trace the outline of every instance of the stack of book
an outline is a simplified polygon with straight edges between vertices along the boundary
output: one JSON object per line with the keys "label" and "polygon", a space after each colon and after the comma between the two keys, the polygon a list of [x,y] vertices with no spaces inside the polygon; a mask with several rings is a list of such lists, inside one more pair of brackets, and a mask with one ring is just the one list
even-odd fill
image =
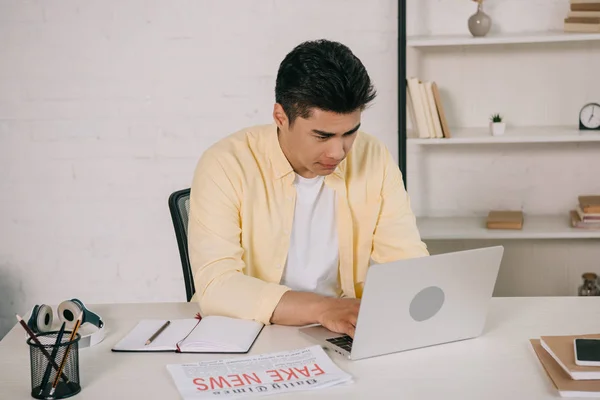
{"label": "stack of book", "polygon": [[588,335],[566,336],[542,336],[538,339],[531,339],[530,342],[541,364],[561,397],[600,397],[600,367],[596,366],[582,366],[576,364],[575,359],[574,341],[576,338],[591,339],[600,339],[600,334],[590,334]]}
{"label": "stack of book", "polygon": [[567,16],[564,21],[564,32],[570,32],[595,33],[600,33],[600,0],[569,0],[570,4],[570,9]]}
{"label": "stack of book", "polygon": [[450,133],[437,84],[431,81],[422,81],[415,77],[407,78],[407,101],[408,111],[416,137],[421,138],[450,138]]}
{"label": "stack of book", "polygon": [[574,228],[587,229],[593,229],[600,230],[600,195],[582,195],[578,197],[578,203],[576,209],[570,211],[571,224]]}

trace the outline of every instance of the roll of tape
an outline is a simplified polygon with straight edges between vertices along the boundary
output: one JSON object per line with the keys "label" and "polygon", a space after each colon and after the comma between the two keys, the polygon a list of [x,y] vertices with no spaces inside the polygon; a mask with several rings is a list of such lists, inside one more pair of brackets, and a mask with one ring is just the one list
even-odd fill
{"label": "roll of tape", "polygon": [[53,319],[53,315],[51,307],[47,305],[42,305],[37,309],[36,325],[39,332],[48,332],[52,330]]}

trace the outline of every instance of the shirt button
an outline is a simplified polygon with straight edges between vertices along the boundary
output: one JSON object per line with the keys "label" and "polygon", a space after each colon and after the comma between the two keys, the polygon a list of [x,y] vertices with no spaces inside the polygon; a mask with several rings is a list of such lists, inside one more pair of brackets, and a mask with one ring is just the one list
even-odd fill
{"label": "shirt button", "polygon": [[277,264],[277,269],[281,269],[282,267],[282,266],[280,263],[278,266]]}

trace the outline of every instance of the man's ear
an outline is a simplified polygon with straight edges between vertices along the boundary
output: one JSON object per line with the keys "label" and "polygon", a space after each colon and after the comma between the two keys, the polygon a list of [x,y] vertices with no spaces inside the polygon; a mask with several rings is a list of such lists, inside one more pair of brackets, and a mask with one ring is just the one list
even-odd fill
{"label": "man's ear", "polygon": [[275,103],[274,106],[273,113],[273,117],[276,124],[280,129],[287,129],[289,121],[285,112],[283,108],[280,103]]}

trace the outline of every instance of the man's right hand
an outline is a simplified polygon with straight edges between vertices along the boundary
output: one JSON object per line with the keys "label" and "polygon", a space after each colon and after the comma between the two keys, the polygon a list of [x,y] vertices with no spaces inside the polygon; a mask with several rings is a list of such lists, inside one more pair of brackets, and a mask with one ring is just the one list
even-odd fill
{"label": "man's right hand", "polygon": [[334,332],[348,335],[353,338],[359,310],[360,300],[351,298],[337,298],[325,297],[314,293],[304,292],[288,291],[283,295],[274,312],[271,318],[271,323],[283,325],[299,326],[317,323]]}
{"label": "man's right hand", "polygon": [[319,323],[326,328],[334,332],[348,335],[354,339],[355,329],[357,321],[360,303],[360,299],[346,298],[339,299],[337,298],[332,298],[330,299],[324,300],[323,310],[318,319]]}

